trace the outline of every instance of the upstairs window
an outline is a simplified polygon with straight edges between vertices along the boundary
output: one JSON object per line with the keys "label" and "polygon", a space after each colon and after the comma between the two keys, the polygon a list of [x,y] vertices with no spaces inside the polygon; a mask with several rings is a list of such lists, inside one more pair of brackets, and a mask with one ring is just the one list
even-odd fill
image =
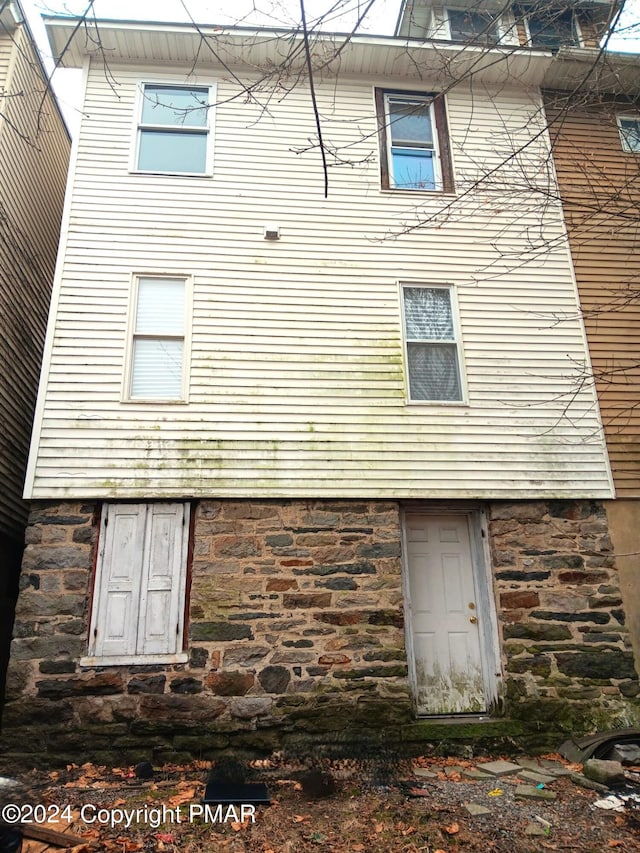
{"label": "upstairs window", "polygon": [[640,154],[640,115],[632,115],[622,116],[617,116],[617,122],[623,151],[629,153]]}
{"label": "upstairs window", "polygon": [[498,23],[495,17],[488,13],[468,10],[447,9],[447,14],[451,41],[465,43],[469,42],[478,44],[489,45],[497,44],[499,37]]}
{"label": "upstairs window", "polygon": [[151,173],[204,174],[210,172],[208,153],[209,119],[211,92],[209,87],[188,87],[153,84],[144,84],[142,93],[136,165],[137,170]]}
{"label": "upstairs window", "polygon": [[564,7],[555,9],[546,6],[538,10],[523,9],[528,33],[528,42],[531,47],[541,49],[556,51],[563,46],[580,46],[580,35],[573,11]]}
{"label": "upstairs window", "polygon": [[147,277],[140,276],[137,280],[131,351],[131,360],[128,398],[132,400],[156,400],[179,401],[184,399],[185,345],[185,323],[186,281],[182,279]]}
{"label": "upstairs window", "polygon": [[459,348],[452,302],[452,288],[446,287],[403,286],[403,305],[409,396],[410,401],[428,402],[463,401]]}
{"label": "upstairs window", "polygon": [[443,99],[433,95],[375,90],[380,142],[382,188],[387,189],[452,192],[453,188],[446,123],[446,114]]}

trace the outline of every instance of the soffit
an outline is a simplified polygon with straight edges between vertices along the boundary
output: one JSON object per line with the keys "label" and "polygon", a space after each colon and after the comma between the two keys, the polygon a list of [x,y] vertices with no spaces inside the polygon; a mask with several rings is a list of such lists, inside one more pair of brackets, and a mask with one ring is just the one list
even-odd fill
{"label": "soffit", "polygon": [[606,94],[616,94],[636,99],[640,90],[640,54],[629,54],[587,49],[565,47],[560,50],[546,71],[543,82],[544,88],[573,92],[587,92],[591,95]]}
{"label": "soffit", "polygon": [[[72,18],[44,18],[54,56],[66,67],[80,67],[88,56],[114,62],[172,63],[191,66],[197,56],[198,67],[248,66],[259,72],[277,67],[295,74],[305,66],[303,36],[296,31],[236,28],[202,27],[197,30],[192,25],[110,21],[84,23]],[[522,82],[529,86],[539,86],[552,59],[548,52],[509,47],[488,50],[475,46],[460,47],[431,41],[409,41],[395,37],[353,36],[323,33],[313,35],[310,41],[314,73],[319,76],[354,75],[389,78],[402,77],[415,82],[422,78],[448,83],[470,76],[488,83]]]}

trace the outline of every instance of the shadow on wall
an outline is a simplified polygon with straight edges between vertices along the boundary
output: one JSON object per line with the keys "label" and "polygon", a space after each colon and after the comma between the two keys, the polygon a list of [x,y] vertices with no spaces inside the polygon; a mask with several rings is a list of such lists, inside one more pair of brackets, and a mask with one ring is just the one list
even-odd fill
{"label": "shadow on wall", "polygon": [[13,628],[15,609],[18,593],[20,569],[24,545],[6,537],[0,535],[0,725],[2,718],[2,709],[4,704],[6,675],[9,658],[9,652]]}

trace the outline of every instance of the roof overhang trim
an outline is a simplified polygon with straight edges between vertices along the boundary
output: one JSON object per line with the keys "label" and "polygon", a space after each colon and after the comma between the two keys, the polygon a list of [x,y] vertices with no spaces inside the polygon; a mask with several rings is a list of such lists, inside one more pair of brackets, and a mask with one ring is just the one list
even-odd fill
{"label": "roof overhang trim", "polygon": [[[300,30],[254,29],[235,27],[197,26],[190,24],[100,20],[92,21],[66,17],[46,17],[45,23],[54,56],[66,67],[80,67],[87,58],[99,58],[100,62],[137,63],[172,63],[192,66],[196,56],[198,68],[234,66],[247,66],[257,71],[278,68],[297,73],[304,65],[303,35]],[[346,74],[405,78],[413,83],[421,79],[448,84],[471,76],[489,83],[523,82],[530,86],[539,86],[553,58],[549,52],[510,47],[497,47],[487,50],[481,47],[452,45],[443,42],[408,40],[396,37],[314,32],[309,36],[314,74],[327,77]]]}

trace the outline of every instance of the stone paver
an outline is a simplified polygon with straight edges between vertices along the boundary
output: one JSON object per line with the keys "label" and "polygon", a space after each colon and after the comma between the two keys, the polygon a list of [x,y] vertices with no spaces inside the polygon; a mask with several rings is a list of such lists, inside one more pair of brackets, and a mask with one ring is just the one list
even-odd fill
{"label": "stone paver", "polygon": [[462,803],[469,813],[474,816],[479,816],[491,814],[491,810],[480,804],[471,802]]}
{"label": "stone paver", "polygon": [[465,769],[460,766],[447,766],[443,769],[446,776],[458,775],[462,775]]}
{"label": "stone paver", "polygon": [[595,781],[589,779],[581,774],[571,772],[570,777],[571,781],[580,786],[597,792],[603,794],[608,794],[610,789],[607,786]]}
{"label": "stone paver", "polygon": [[517,764],[526,769],[533,770],[535,771],[540,769],[541,765],[539,761],[535,759],[524,757],[519,757],[515,760]]}
{"label": "stone paver", "polygon": [[545,789],[541,789],[534,786],[524,785],[520,785],[515,790],[514,795],[516,799],[556,800],[557,796],[555,792]]}
{"label": "stone paver", "polygon": [[548,759],[541,759],[540,766],[542,768],[542,772],[557,776],[570,776],[573,771],[568,768],[559,762]]}
{"label": "stone paver", "polygon": [[518,773],[522,769],[520,765],[508,761],[500,760],[496,760],[479,765],[479,769],[496,777],[511,775]]}
{"label": "stone paver", "polygon": [[491,774],[483,772],[482,770],[475,768],[469,768],[463,770],[461,774],[463,778],[474,780],[483,780],[487,779],[492,778]]}
{"label": "stone paver", "polygon": [[557,777],[552,776],[531,770],[523,770],[518,773],[518,778],[530,782],[535,785],[540,784],[549,785],[556,781]]}
{"label": "stone paver", "polygon": [[437,774],[425,768],[419,767],[413,767],[412,770],[414,776],[421,779],[436,779],[438,778]]}

